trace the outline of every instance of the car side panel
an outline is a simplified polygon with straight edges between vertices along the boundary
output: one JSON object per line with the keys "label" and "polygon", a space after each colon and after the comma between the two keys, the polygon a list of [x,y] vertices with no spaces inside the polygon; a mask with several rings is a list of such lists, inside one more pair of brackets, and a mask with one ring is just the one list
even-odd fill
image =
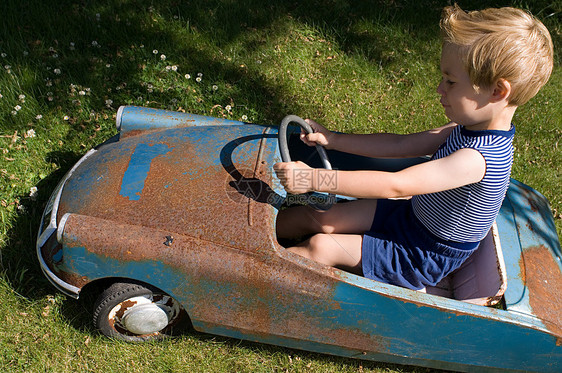
{"label": "car side panel", "polygon": [[63,258],[73,258],[65,264],[67,272],[81,273],[88,282],[98,277],[128,277],[152,284],[170,294],[185,307],[196,329],[205,332],[346,356],[400,363],[415,363],[430,367],[469,370],[468,366],[536,371],[559,371],[562,366],[562,347],[557,344],[557,339],[537,326],[522,323],[505,311],[467,304],[460,308],[458,302],[377,283],[302,259],[275,246],[254,253],[186,236],[175,235],[171,245],[166,244],[170,232],[133,226],[72,214],[67,220],[62,237]]}

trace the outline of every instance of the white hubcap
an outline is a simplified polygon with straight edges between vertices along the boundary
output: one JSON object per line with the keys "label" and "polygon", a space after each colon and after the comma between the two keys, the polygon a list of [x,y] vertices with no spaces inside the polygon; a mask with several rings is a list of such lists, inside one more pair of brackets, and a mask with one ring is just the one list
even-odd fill
{"label": "white hubcap", "polygon": [[169,297],[164,295],[160,295],[153,299],[143,296],[139,296],[128,299],[116,305],[108,315],[114,326],[119,327],[124,329],[131,333],[138,335],[145,335],[157,333],[166,327],[172,319],[176,318],[179,313],[180,309],[179,305]]}
{"label": "white hubcap", "polygon": [[125,312],[121,321],[124,327],[129,331],[135,334],[139,334],[141,335],[154,333],[159,331],[166,327],[169,321],[166,312],[157,305],[153,303],[148,303],[146,304],[139,304],[130,308]]}

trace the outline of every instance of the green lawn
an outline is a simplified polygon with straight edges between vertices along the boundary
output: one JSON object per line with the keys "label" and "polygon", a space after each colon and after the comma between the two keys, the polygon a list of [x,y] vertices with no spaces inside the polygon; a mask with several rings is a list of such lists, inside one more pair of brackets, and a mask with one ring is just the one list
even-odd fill
{"label": "green lawn", "polygon": [[[108,340],[93,330],[88,300],[79,303],[58,294],[44,278],[35,257],[35,240],[43,206],[60,177],[90,148],[116,133],[114,119],[118,106],[133,104],[266,124],[278,123],[287,113],[316,119],[334,130],[360,132],[392,131],[404,133],[431,128],[446,122],[435,88],[440,78],[438,66],[440,51],[438,23],[441,9],[448,1],[427,0],[319,1],[295,1],[221,0],[199,1],[84,0],[76,1],[4,0],[0,2],[0,282],[0,370],[5,371],[102,372],[173,371],[277,371],[390,372],[427,370],[349,360],[192,333],[162,343],[128,344]],[[562,236],[561,154],[559,141],[562,137],[561,1],[482,1],[458,1],[461,6],[473,9],[494,5],[513,5],[529,9],[547,24],[555,41],[556,57],[555,69],[549,84],[516,114],[516,154],[512,176],[540,191],[550,200],[559,236]]]}

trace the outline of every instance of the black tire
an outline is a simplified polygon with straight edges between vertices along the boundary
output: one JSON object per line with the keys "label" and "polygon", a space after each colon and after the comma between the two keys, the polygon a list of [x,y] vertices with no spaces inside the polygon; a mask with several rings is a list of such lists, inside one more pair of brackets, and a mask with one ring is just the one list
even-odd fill
{"label": "black tire", "polygon": [[160,290],[135,282],[117,282],[105,290],[99,297],[94,306],[93,323],[105,336],[112,338],[130,342],[139,342],[163,339],[178,333],[182,329],[188,318],[186,313],[178,302]]}

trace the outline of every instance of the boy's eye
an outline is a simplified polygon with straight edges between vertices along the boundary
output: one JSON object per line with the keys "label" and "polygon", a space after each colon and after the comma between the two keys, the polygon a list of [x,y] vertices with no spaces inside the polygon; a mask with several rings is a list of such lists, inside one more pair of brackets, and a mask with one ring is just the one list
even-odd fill
{"label": "boy's eye", "polygon": [[455,84],[455,82],[449,79],[448,80],[445,76],[443,77],[442,78],[442,83],[443,81],[446,85],[451,86]]}

